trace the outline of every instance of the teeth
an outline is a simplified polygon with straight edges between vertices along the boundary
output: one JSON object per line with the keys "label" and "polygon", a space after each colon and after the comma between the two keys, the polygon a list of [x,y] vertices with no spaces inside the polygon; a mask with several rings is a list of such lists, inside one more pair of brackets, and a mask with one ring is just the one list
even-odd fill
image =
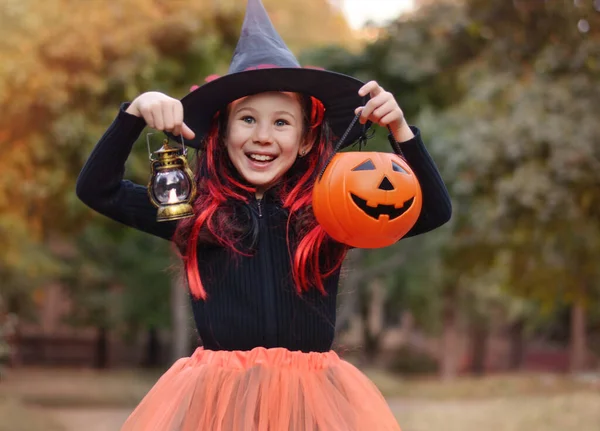
{"label": "teeth", "polygon": [[250,154],[249,157],[255,160],[260,161],[270,161],[274,159],[274,157],[266,155]]}

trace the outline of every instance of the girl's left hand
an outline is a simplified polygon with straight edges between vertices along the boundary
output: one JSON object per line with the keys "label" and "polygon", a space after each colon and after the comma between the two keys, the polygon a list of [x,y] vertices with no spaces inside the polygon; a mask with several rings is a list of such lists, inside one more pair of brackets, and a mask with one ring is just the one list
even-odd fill
{"label": "girl's left hand", "polygon": [[369,121],[384,127],[390,127],[397,141],[400,142],[410,139],[414,136],[405,121],[404,115],[393,95],[389,92],[385,91],[376,81],[370,81],[359,90],[359,96],[363,97],[370,93],[371,98],[364,107],[359,107],[355,110],[355,114],[362,113],[359,120],[362,125]]}

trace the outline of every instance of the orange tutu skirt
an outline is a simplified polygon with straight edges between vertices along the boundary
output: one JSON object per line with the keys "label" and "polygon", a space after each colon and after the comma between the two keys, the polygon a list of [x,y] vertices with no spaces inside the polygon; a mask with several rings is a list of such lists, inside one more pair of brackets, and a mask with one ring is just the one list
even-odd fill
{"label": "orange tutu skirt", "polygon": [[122,427],[122,431],[350,431],[400,431],[399,427],[384,398],[374,384],[354,366],[338,357],[335,352],[319,353],[293,352],[283,348],[256,348],[250,351],[211,351],[199,347],[191,357],[180,359],[162,376],[137,407]]}

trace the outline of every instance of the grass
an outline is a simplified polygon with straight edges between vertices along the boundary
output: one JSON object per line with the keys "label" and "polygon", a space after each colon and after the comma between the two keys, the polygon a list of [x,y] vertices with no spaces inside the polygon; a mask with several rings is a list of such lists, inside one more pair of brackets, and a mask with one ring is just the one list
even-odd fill
{"label": "grass", "polygon": [[443,383],[436,378],[421,378],[407,379],[377,370],[364,370],[365,374],[375,383],[386,397],[435,400],[464,400],[539,395],[556,395],[583,392],[594,392],[600,394],[600,377],[587,381],[566,375],[542,374],[515,374],[487,376],[483,378],[467,377],[462,377],[453,382]]}
{"label": "grass", "polygon": [[41,412],[33,408],[27,407],[15,399],[0,398],[0,431],[37,431],[41,430],[48,431],[66,431],[64,427],[57,422],[50,413]]}
{"label": "grass", "polygon": [[483,431],[598,431],[600,427],[600,394],[579,393],[577,394],[542,396],[532,396],[464,401],[428,402],[402,406],[392,406],[403,431]]}
{"label": "grass", "polygon": [[0,397],[9,395],[27,405],[34,405],[44,407],[89,407],[122,408],[135,407],[156,381],[161,374],[127,371],[117,371],[101,372],[90,370],[43,370],[28,369],[24,370],[13,370],[0,385]]}
{"label": "grass", "polygon": [[497,375],[481,378],[461,378],[451,383],[443,383],[436,379],[404,379],[375,370],[366,370],[367,374],[386,396],[403,431],[480,431],[561,431],[569,430],[586,431],[598,431],[600,427],[600,377],[588,379],[578,379],[563,375],[535,374]]}

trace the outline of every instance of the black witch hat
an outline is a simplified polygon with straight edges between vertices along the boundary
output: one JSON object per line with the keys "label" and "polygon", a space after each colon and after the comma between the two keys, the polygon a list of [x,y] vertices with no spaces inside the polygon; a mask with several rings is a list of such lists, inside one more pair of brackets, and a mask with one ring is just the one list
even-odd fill
{"label": "black witch hat", "polygon": [[[240,37],[227,74],[208,82],[192,91],[181,100],[184,110],[184,122],[195,132],[196,138],[185,143],[195,148],[200,148],[202,140],[208,132],[214,115],[233,101],[246,96],[268,91],[282,91],[303,93],[314,97],[321,101],[325,107],[325,114],[335,138],[339,139],[347,129],[355,116],[354,112],[357,107],[364,105],[366,99],[358,95],[359,89],[364,85],[362,81],[340,73],[314,68],[303,68],[274,28],[261,0],[248,0],[245,18],[243,24]],[[356,123],[350,131],[345,141],[345,146],[357,140],[369,126]]]}

